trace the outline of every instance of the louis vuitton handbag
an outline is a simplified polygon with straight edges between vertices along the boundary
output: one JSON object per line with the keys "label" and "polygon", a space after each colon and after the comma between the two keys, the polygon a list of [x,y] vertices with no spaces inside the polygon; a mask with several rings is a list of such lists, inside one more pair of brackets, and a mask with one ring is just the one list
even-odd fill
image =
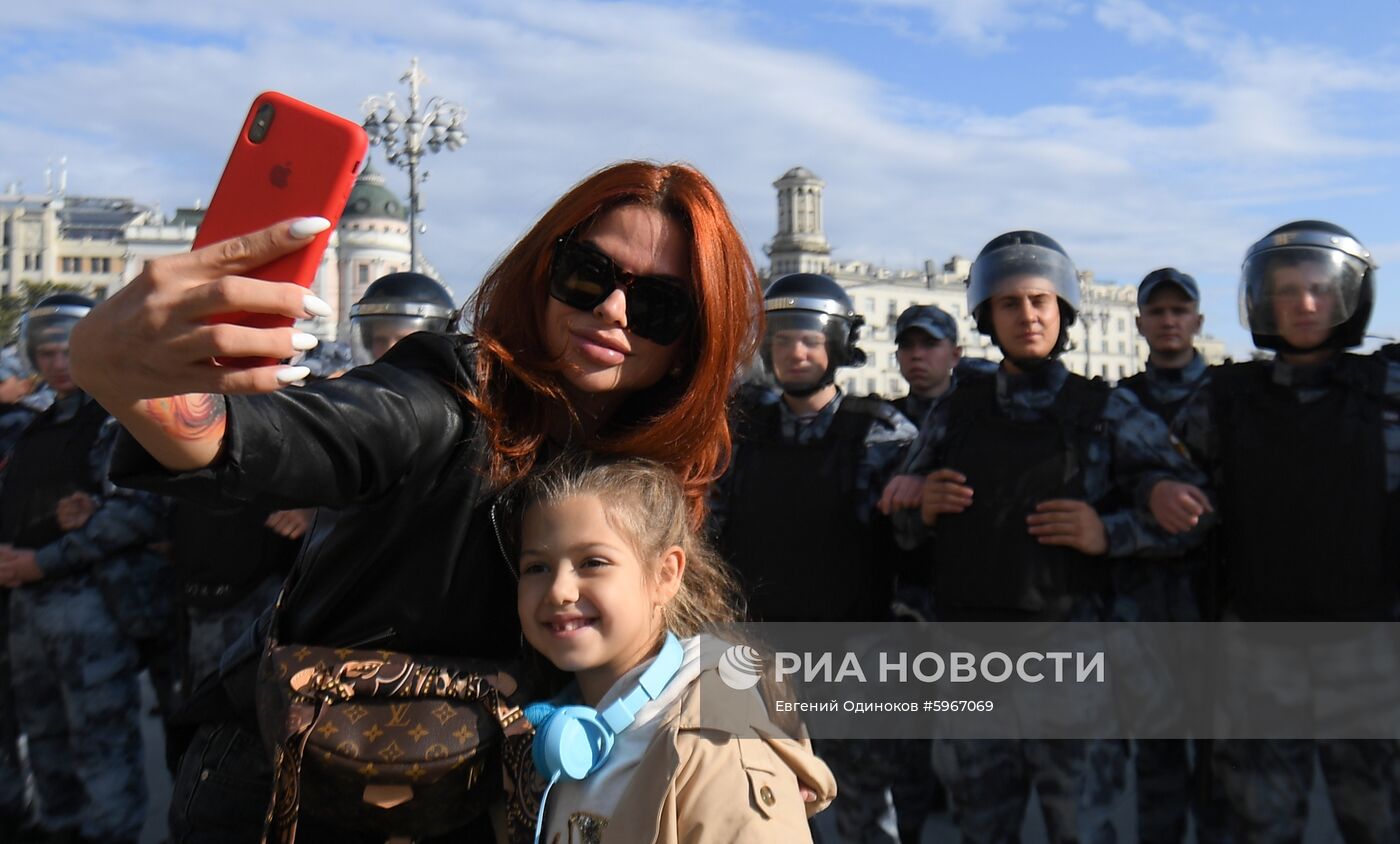
{"label": "louis vuitton handbag", "polygon": [[416,838],[445,833],[474,821],[501,793],[501,748],[507,738],[527,733],[530,728],[516,702],[518,691],[513,668],[489,660],[419,657],[400,653],[273,643],[262,660],[258,685],[258,714],[262,733],[274,755],[274,788],[266,820],[264,844],[289,844],[295,840],[298,815],[303,810],[341,826]]}

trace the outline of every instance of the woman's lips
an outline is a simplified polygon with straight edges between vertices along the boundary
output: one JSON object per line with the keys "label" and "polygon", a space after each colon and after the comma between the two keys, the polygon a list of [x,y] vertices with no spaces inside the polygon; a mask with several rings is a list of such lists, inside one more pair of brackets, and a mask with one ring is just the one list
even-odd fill
{"label": "woman's lips", "polygon": [[575,346],[583,357],[588,360],[606,366],[616,366],[621,364],[627,356],[623,352],[601,341],[597,338],[582,334],[574,333],[572,335]]}

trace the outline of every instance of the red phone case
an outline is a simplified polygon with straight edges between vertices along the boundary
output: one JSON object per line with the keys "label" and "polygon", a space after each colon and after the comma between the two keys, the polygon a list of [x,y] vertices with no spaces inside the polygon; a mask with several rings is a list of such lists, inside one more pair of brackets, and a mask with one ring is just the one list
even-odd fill
{"label": "red phone case", "polygon": [[[331,221],[331,227],[311,240],[308,246],[244,274],[252,278],[289,282],[310,289],[323,255],[342,213],[367,150],[367,137],[359,125],[278,92],[263,92],[253,102],[193,243],[194,249],[257,230],[293,217],[320,216]],[[295,320],[266,314],[232,313],[212,317],[209,322],[227,322],[256,327],[287,327]],[[250,132],[265,104],[274,110],[261,142],[250,140]],[[250,358],[220,359],[218,363],[231,366],[262,366],[276,364],[276,359]]]}

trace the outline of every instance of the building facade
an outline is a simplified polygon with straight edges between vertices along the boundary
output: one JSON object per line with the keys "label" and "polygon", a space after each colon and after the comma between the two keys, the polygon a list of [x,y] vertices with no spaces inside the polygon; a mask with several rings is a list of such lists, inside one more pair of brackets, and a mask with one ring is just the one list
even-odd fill
{"label": "building facade", "polygon": [[[136,278],[147,259],[190,250],[204,213],[202,207],[183,208],[167,218],[154,206],[143,206],[128,198],[65,196],[62,191],[26,196],[13,186],[0,197],[0,293],[16,292],[25,284],[53,282],[80,286],[99,301]],[[323,256],[310,292],[328,302],[337,316],[303,321],[299,327],[325,340],[335,340],[348,324],[349,310],[371,282],[384,275],[409,269],[410,253],[407,204],[386,187],[383,175],[366,165],[350,195],[344,212]],[[438,273],[421,258],[419,270],[436,278]]]}
{"label": "building facade", "polygon": [[67,197],[60,193],[23,194],[14,184],[0,198],[0,293],[17,293],[25,284],[56,283],[83,287],[99,300],[124,284],[130,260],[122,236],[128,225],[147,223],[158,214],[153,208],[139,204],[129,198],[103,197]]}
{"label": "building facade", "polygon": [[[972,260],[956,255],[940,264],[928,259],[920,269],[891,269],[857,260],[835,261],[821,225],[824,182],[804,167],[796,167],[774,183],[778,193],[778,230],[766,249],[770,262],[764,283],[791,272],[818,272],[828,274],[845,288],[865,321],[860,344],[869,357],[864,367],[839,370],[838,384],[848,393],[897,397],[907,392],[895,358],[894,325],[902,310],[914,304],[938,306],[959,320],[959,340],[964,356],[1000,360],[1001,354],[989,338],[980,334],[967,308],[966,287]],[[1097,281],[1092,271],[1080,271],[1081,311],[1070,331],[1071,348],[1061,358],[1071,371],[1113,382],[1143,369],[1149,351],[1136,329],[1136,286]],[[1225,359],[1224,342],[1209,336],[1197,338],[1197,349],[1213,364]]]}

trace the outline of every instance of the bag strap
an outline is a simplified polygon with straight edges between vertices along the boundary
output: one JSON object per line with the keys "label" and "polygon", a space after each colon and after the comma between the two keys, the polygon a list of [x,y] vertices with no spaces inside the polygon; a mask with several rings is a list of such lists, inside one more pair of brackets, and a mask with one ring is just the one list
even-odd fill
{"label": "bag strap", "polygon": [[513,678],[503,672],[492,674],[459,671],[448,667],[418,662],[400,653],[383,659],[347,660],[325,668],[315,667],[305,669],[292,676],[288,681],[294,694],[326,705],[359,699],[420,698],[432,697],[485,704],[505,734],[510,734],[523,716],[520,708],[509,703],[508,697],[516,691],[517,686]]}

